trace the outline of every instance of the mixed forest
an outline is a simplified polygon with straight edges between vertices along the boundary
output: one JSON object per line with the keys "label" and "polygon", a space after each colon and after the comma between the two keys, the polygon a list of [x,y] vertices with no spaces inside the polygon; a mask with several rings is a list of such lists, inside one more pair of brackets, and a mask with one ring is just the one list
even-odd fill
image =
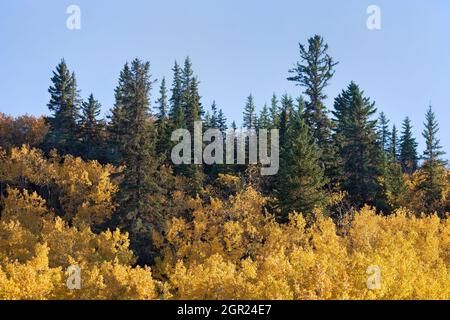
{"label": "mixed forest", "polygon": [[[242,125],[246,130],[279,129],[280,166],[277,175],[260,175],[260,164],[173,164],[170,151],[177,142],[170,139],[174,129],[185,128],[192,132],[194,121],[202,121],[204,130],[217,127],[226,137],[229,128],[238,129],[235,122],[229,122],[219,104],[205,106],[202,102],[198,79],[190,59],[174,64],[170,83],[152,78],[150,64],[137,58],[125,64],[119,74],[115,94],[115,103],[103,119],[101,103],[91,93],[83,100],[75,76],[64,59],[58,63],[51,77],[47,116],[10,116],[0,112],[0,299],[450,299],[450,194],[450,171],[440,142],[438,119],[431,106],[424,106],[422,137],[415,137],[411,121],[407,116],[397,128],[356,82],[349,83],[333,101],[333,105],[327,105],[327,87],[333,79],[337,62],[331,55],[324,39],[316,34],[299,47],[299,59],[290,69],[287,61],[286,78],[299,86],[299,97],[274,94],[269,102],[257,108],[251,93],[243,103]],[[81,269],[81,288],[73,289],[67,287],[68,267],[74,265]],[[371,265],[381,271],[381,285],[374,289],[367,285]],[[422,139],[425,149],[419,153],[417,139]]]}

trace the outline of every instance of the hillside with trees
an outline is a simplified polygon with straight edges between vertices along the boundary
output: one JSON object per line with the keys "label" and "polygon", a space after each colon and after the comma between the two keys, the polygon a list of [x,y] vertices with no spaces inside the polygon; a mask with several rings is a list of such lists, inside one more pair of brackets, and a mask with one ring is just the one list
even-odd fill
{"label": "hillside with trees", "polygon": [[[450,170],[440,142],[438,119],[431,106],[424,106],[423,136],[415,137],[412,123],[407,114],[401,124],[395,125],[360,85],[352,81],[334,99],[333,105],[327,105],[327,87],[333,79],[336,64],[323,37],[315,35],[299,46],[299,60],[290,70],[287,62],[286,77],[297,85],[300,93],[297,97],[273,93],[271,101],[258,107],[251,92],[243,103],[242,127],[250,130],[279,129],[279,172],[272,176],[260,175],[259,164],[174,164],[171,159],[172,131],[183,128],[194,132],[194,121],[202,121],[204,130],[218,128],[227,143],[237,144],[237,137],[229,137],[227,128],[237,129],[236,121],[227,120],[218,100],[206,107],[202,102],[198,76],[189,57],[182,63],[175,62],[170,82],[152,78],[150,63],[137,59],[125,63],[118,76],[114,102],[105,118],[100,117],[102,106],[93,93],[82,99],[75,73],[62,58],[51,75],[47,116],[37,117],[26,115],[15,118],[0,112],[0,299],[443,299],[450,300],[450,220]],[[74,264],[81,269],[82,289],[72,290],[67,287],[67,269]],[[381,287],[373,290],[367,286],[367,269],[377,265],[383,274]],[[418,152],[418,138],[425,143],[424,152]]]}

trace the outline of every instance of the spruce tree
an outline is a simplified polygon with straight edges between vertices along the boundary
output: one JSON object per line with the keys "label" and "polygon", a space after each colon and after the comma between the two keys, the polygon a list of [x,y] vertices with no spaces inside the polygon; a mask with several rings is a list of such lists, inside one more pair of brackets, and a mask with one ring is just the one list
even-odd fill
{"label": "spruce tree", "polygon": [[180,103],[183,90],[182,85],[181,70],[176,60],[173,69],[172,68],[173,74],[173,81],[171,91],[169,117],[174,128],[185,128],[185,115]]}
{"label": "spruce tree", "polygon": [[183,69],[181,73],[182,91],[180,99],[180,104],[184,112],[185,120],[188,129],[193,132],[194,121],[201,121],[202,111],[198,89],[198,79],[194,75],[191,62],[189,56],[185,60]]}
{"label": "spruce tree", "polygon": [[280,161],[280,169],[276,181],[275,194],[284,220],[286,220],[288,214],[295,211],[306,215],[310,215],[314,208],[320,208],[326,206],[326,195],[324,189],[326,181],[323,168],[320,164],[320,150],[316,144],[314,137],[309,132],[308,127],[301,117],[297,116],[292,120],[287,132],[286,146],[281,150]]}
{"label": "spruce tree", "polygon": [[270,117],[269,110],[266,104],[264,104],[264,106],[261,111],[258,120],[258,128],[261,129],[270,129],[271,125],[271,121]]}
{"label": "spruce tree", "polygon": [[426,147],[423,153],[422,160],[423,158],[422,171],[424,172],[425,178],[419,188],[424,191],[425,197],[426,207],[429,213],[437,212],[442,215],[445,213],[445,206],[442,202],[442,197],[446,183],[447,176],[445,167],[447,162],[441,158],[446,154],[442,150],[437,134],[439,130],[439,126],[431,106],[430,106],[426,114],[426,120],[424,124],[425,128],[422,134],[426,143]]}
{"label": "spruce tree", "polygon": [[120,150],[126,136],[126,131],[125,107],[129,102],[129,91],[126,86],[128,86],[132,79],[131,78],[132,75],[128,62],[121,71],[120,74],[117,87],[115,89],[115,102],[114,107],[110,110],[109,121],[107,128],[108,136],[108,161],[113,164],[118,165],[123,162],[122,155]]}
{"label": "spruce tree", "polygon": [[344,167],[343,181],[340,183],[348,193],[352,202],[358,207],[368,203],[373,205],[377,203],[380,191],[378,179],[382,172],[382,158],[379,145],[377,142],[376,125],[377,121],[370,118],[377,112],[374,104],[364,94],[354,82],[351,82],[347,89],[343,91],[335,100],[334,113],[336,125],[335,132],[340,138],[339,149],[339,154]]}
{"label": "spruce tree", "polygon": [[387,167],[384,173],[385,191],[386,196],[390,211],[392,211],[403,206],[407,206],[407,200],[408,190],[403,176],[402,167],[400,163],[395,161],[392,159],[387,162]]}
{"label": "spruce tree", "polygon": [[392,130],[390,142],[389,156],[389,160],[394,162],[398,162],[399,158],[398,147],[397,130],[395,124],[394,124],[392,128]]}
{"label": "spruce tree", "polygon": [[[176,128],[184,122],[184,126],[180,126],[188,129],[191,133],[191,154],[194,154],[194,122],[202,120],[203,111],[200,101],[200,97],[198,87],[199,82],[192,69],[192,64],[189,57],[187,57],[184,62],[184,66],[181,72],[180,78],[181,82],[181,90],[182,90],[177,113],[177,120],[178,122]],[[183,164],[175,167],[175,172],[183,175],[188,178],[193,196],[201,190],[203,183],[203,178],[202,165],[194,164]]]}
{"label": "spruce tree", "polygon": [[224,114],[222,109],[219,109],[217,119],[218,129],[223,133],[221,134],[225,134],[227,129],[227,120]]}
{"label": "spruce tree", "polygon": [[79,138],[81,145],[81,155],[84,159],[91,160],[99,160],[101,163],[106,161],[103,135],[104,127],[104,121],[97,119],[101,111],[101,105],[94,97],[92,93],[91,93],[87,101],[83,102],[81,108],[81,112],[79,126]]}
{"label": "spruce tree", "polygon": [[161,82],[159,93],[160,95],[156,103],[157,104],[156,109],[157,107],[156,121],[158,137],[157,136],[156,150],[157,154],[162,154],[167,160],[172,144],[171,139],[171,128],[169,123],[168,114],[168,106],[167,95],[166,82],[164,77]]}
{"label": "spruce tree", "polygon": [[213,124],[211,113],[208,111],[207,111],[203,120],[203,130],[206,131],[208,129],[213,128],[212,122]]}
{"label": "spruce tree", "polygon": [[245,107],[243,113],[243,127],[247,129],[255,129],[257,121],[256,116],[256,109],[253,98],[252,94],[250,94],[247,98]]}
{"label": "spruce tree", "polygon": [[380,141],[381,146],[385,152],[386,156],[388,156],[390,152],[390,134],[391,134],[389,130],[389,121],[386,116],[384,112],[381,112],[378,121],[378,133]]}
{"label": "spruce tree", "polygon": [[212,129],[213,128],[218,128],[218,110],[215,102],[214,100],[211,106],[211,118],[210,120]]}
{"label": "spruce tree", "polygon": [[73,154],[77,155],[80,153],[77,134],[78,134],[79,106],[80,100],[75,75],[69,71],[64,59],[62,59],[53,72],[52,83],[48,90],[51,97],[47,106],[52,114],[46,120],[49,126],[49,130],[44,140],[43,147],[47,152],[54,148],[61,154]]}
{"label": "spruce tree", "polygon": [[286,94],[284,94],[281,99],[281,111],[280,115],[279,134],[279,143],[280,149],[284,148],[287,142],[288,137],[287,136],[288,129],[290,124],[291,117],[293,112],[293,101],[291,97]]}
{"label": "spruce tree", "polygon": [[324,162],[328,162],[324,158],[328,157],[326,148],[329,142],[331,127],[331,122],[327,115],[327,110],[324,104],[326,97],[324,90],[327,85],[334,74],[334,68],[337,64],[328,53],[328,46],[320,35],[316,35],[308,39],[308,47],[299,43],[300,55],[301,61],[296,63],[295,67],[288,71],[293,75],[287,78],[305,89],[304,93],[309,97],[305,104],[304,116],[306,124],[310,127],[311,132],[319,146],[324,151],[323,158]]}
{"label": "spruce tree", "polygon": [[153,254],[149,245],[152,231],[162,226],[161,205],[164,201],[165,190],[160,181],[165,181],[161,176],[162,172],[158,168],[160,162],[155,153],[156,134],[150,111],[150,91],[152,86],[149,63],[134,59],[129,68],[126,64],[121,76],[119,100],[116,104],[121,106],[122,114],[120,136],[120,151],[122,158],[122,164],[125,166],[122,179],[119,186],[120,191],[117,196],[118,210],[114,220],[121,229],[129,232],[133,250],[137,253],[142,262],[150,262]]}
{"label": "spruce tree", "polygon": [[402,131],[400,141],[400,155],[399,157],[403,172],[410,174],[416,171],[418,165],[418,161],[417,148],[418,145],[412,133],[412,127],[410,119],[406,117],[402,125]]}
{"label": "spruce tree", "polygon": [[157,103],[157,112],[156,116],[158,121],[161,122],[167,119],[168,115],[168,107],[167,94],[166,81],[164,77],[163,78],[161,82],[160,88],[159,92],[160,96],[156,103]]}
{"label": "spruce tree", "polygon": [[274,92],[271,99],[271,104],[269,112],[270,112],[271,124],[271,128],[279,128],[280,122],[280,111],[279,102]]}

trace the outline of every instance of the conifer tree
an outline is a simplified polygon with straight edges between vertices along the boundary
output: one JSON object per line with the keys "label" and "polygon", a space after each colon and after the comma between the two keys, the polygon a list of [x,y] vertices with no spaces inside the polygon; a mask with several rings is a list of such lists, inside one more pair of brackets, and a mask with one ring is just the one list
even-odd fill
{"label": "conifer tree", "polygon": [[293,102],[291,97],[286,94],[284,94],[281,99],[281,111],[280,115],[279,134],[279,143],[280,149],[284,148],[284,147],[287,142],[287,138],[288,140],[287,134],[290,123],[291,118],[293,111]]}
{"label": "conifer tree", "polygon": [[391,138],[390,140],[389,159],[394,162],[398,162],[399,158],[398,150],[398,146],[397,131],[395,124],[394,124],[392,128]]}
{"label": "conifer tree", "polygon": [[167,95],[166,82],[164,77],[161,82],[160,88],[159,92],[160,96],[156,102],[157,106],[156,122],[158,135],[157,137],[156,150],[157,154],[160,154],[167,158],[170,151],[172,144],[171,139],[171,128],[169,123],[168,114],[168,106]]}
{"label": "conifer tree", "polygon": [[370,118],[377,112],[374,103],[369,100],[354,82],[351,82],[347,89],[343,91],[335,100],[334,111],[336,126],[336,134],[340,136],[339,154],[344,167],[344,173],[343,180],[341,184],[348,193],[353,203],[358,207],[367,204],[375,204],[380,191],[379,186],[377,181],[382,172],[382,159],[379,145],[377,142],[376,125],[377,121]]}
{"label": "conifer tree", "polygon": [[213,128],[212,122],[213,124],[211,113],[208,111],[207,110],[203,121],[203,130],[206,131],[208,129]]}
{"label": "conifer tree", "polygon": [[[135,59],[131,63],[129,68],[127,63],[122,72],[118,91],[120,92],[117,104],[121,106],[122,118],[120,123],[122,127],[120,131],[120,151],[122,158],[122,162],[125,166],[122,179],[119,186],[120,191],[117,196],[118,210],[114,220],[121,229],[129,232],[133,248],[143,262],[150,262],[152,254],[149,245],[151,232],[162,225],[161,204],[164,200],[164,188],[160,182],[165,180],[161,177],[162,172],[158,168],[160,162],[155,153],[156,132],[151,119],[150,106],[150,91],[152,86],[149,63]],[[148,245],[147,249],[144,244]]]}
{"label": "conifer tree", "polygon": [[425,195],[426,208],[428,209],[429,213],[437,212],[443,215],[445,206],[442,202],[442,197],[446,183],[447,176],[445,166],[448,163],[441,157],[446,154],[442,150],[437,134],[439,130],[439,126],[431,106],[430,106],[426,114],[426,120],[424,124],[425,128],[422,135],[425,140],[426,146],[422,156],[423,162],[422,167],[425,177],[419,188],[424,191]]}
{"label": "conifer tree", "polygon": [[306,215],[310,215],[314,208],[321,208],[325,206],[326,195],[324,191],[324,187],[326,183],[324,176],[324,171],[319,161],[320,157],[320,151],[316,144],[314,138],[309,132],[308,127],[300,117],[296,116],[292,121],[287,131],[287,137],[285,147],[281,149],[280,168],[276,181],[275,193],[284,219],[287,219],[288,214],[295,211]]}
{"label": "conifer tree", "polygon": [[389,130],[389,121],[386,116],[384,112],[381,112],[378,121],[378,133],[380,141],[381,146],[385,152],[386,156],[388,156],[390,152],[390,134],[391,134]]}
{"label": "conifer tree", "polygon": [[402,131],[400,141],[400,153],[399,157],[403,172],[411,174],[417,169],[418,162],[417,147],[418,145],[412,133],[412,129],[411,120],[407,116],[402,125]]}
{"label": "conifer tree", "polygon": [[[311,132],[319,146],[325,151],[326,147],[329,143],[331,127],[331,122],[327,115],[327,110],[324,104],[326,97],[324,90],[328,83],[334,74],[334,68],[337,64],[328,53],[328,46],[320,35],[316,35],[308,39],[308,47],[299,43],[300,55],[301,61],[296,63],[295,67],[289,70],[292,75],[287,79],[293,81],[298,85],[305,88],[304,93],[309,97],[305,104],[304,116],[306,124],[310,127]],[[329,155],[323,154],[326,158]]]}
{"label": "conifer tree", "polygon": [[[200,101],[200,97],[198,89],[198,80],[194,75],[192,68],[192,64],[189,57],[187,57],[184,62],[184,66],[181,72],[180,78],[181,82],[181,94],[178,111],[177,121],[180,121],[179,125],[183,125],[181,121],[183,118],[184,126],[182,126],[191,132],[191,148],[192,146],[191,154],[194,154],[194,121],[202,121],[203,110]],[[195,194],[201,190],[203,183],[203,174],[201,165],[195,164],[187,165],[186,164],[175,167],[176,172],[188,178],[191,188],[192,194]],[[176,128],[180,128],[177,125]]]}
{"label": "conifer tree", "polygon": [[214,100],[211,106],[211,113],[210,117],[211,127],[214,128],[218,128],[218,110],[215,102]]}
{"label": "conifer tree", "polygon": [[185,128],[185,115],[180,103],[183,90],[182,85],[181,71],[180,67],[176,61],[172,70],[173,72],[173,81],[171,91],[169,117],[174,128]]}
{"label": "conifer tree", "polygon": [[268,106],[267,108],[267,104],[264,104],[264,106],[262,109],[258,118],[258,128],[263,129],[270,129],[271,125],[271,121]]}
{"label": "conifer tree", "polygon": [[156,116],[159,122],[161,122],[167,119],[168,115],[168,107],[167,94],[166,81],[164,77],[163,78],[161,82],[160,88],[159,92],[160,96],[158,100],[157,101],[157,112]]}
{"label": "conifer tree", "polygon": [[392,159],[387,163],[387,167],[383,175],[384,176],[385,186],[384,185],[387,201],[390,211],[392,211],[398,208],[403,207],[407,205],[407,199],[408,191],[403,174],[401,164]]}
{"label": "conifer tree", "polygon": [[274,92],[271,99],[271,104],[269,112],[270,112],[271,124],[271,128],[279,128],[280,122],[280,111],[279,102]]}
{"label": "conifer tree", "polygon": [[194,76],[192,68],[192,64],[189,57],[187,57],[184,63],[184,67],[181,73],[182,93],[180,99],[180,104],[184,112],[185,120],[188,129],[193,132],[194,121],[201,121],[202,111],[198,89],[198,78]]}
{"label": "conifer tree", "polygon": [[48,133],[44,139],[43,148],[48,151],[54,148],[61,154],[79,154],[79,149],[77,133],[78,133],[79,107],[80,100],[75,75],[69,71],[64,59],[62,59],[53,72],[52,83],[48,90],[51,97],[47,105],[52,115],[46,118],[49,128]]}
{"label": "conifer tree", "polygon": [[247,129],[255,129],[256,127],[257,120],[256,113],[256,109],[253,98],[252,94],[250,94],[247,98],[247,99],[243,114],[243,127]]}
{"label": "conifer tree", "polygon": [[79,127],[79,137],[81,144],[81,154],[84,159],[91,160],[98,160],[101,162],[107,161],[104,154],[104,141],[102,136],[104,128],[104,121],[97,119],[101,111],[101,105],[94,97],[92,93],[91,93],[87,101],[82,103]]}
{"label": "conifer tree", "polygon": [[[385,193],[389,207],[391,211],[406,205],[407,187],[403,175],[402,166],[400,161],[399,148],[399,143],[397,135],[397,129],[395,123],[392,128],[390,141],[389,148],[389,153],[385,169],[383,174],[385,185],[384,184]],[[382,161],[386,161],[384,156]]]}
{"label": "conifer tree", "polygon": [[218,129],[223,133],[221,134],[225,134],[227,129],[227,120],[224,114],[222,109],[219,109],[217,119]]}
{"label": "conifer tree", "polygon": [[123,140],[126,135],[125,105],[129,103],[129,91],[126,86],[131,82],[131,72],[128,62],[121,71],[120,74],[117,87],[115,89],[115,102],[114,107],[110,110],[109,121],[107,128],[108,134],[108,158],[110,163],[117,165],[123,162],[122,155],[120,149],[124,142]]}

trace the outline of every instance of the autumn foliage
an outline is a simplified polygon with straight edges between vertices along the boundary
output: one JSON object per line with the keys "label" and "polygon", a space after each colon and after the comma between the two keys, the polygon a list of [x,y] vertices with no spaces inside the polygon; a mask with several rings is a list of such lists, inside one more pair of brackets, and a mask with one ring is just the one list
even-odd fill
{"label": "autumn foliage", "polygon": [[[115,210],[114,195],[118,190],[114,174],[123,169],[93,161],[87,162],[71,156],[60,157],[54,154],[48,159],[39,150],[23,146],[1,154],[0,178],[2,189],[0,227],[0,299],[450,299],[450,223],[448,218],[420,212],[420,197],[412,197],[418,204],[419,211],[414,212],[411,207],[398,209],[391,215],[385,216],[366,206],[357,212],[346,212],[338,224],[318,210],[307,215],[292,212],[287,223],[278,222],[275,216],[266,209],[268,200],[250,185],[233,188],[227,201],[218,191],[210,197],[180,198],[189,213],[168,219],[163,231],[151,235],[161,253],[152,267],[136,265],[136,258],[129,248],[128,234],[104,226]],[[73,264],[81,269],[81,288],[73,290],[67,287],[67,270]],[[368,289],[367,282],[371,275],[367,273],[370,266],[378,266],[381,272],[380,288]],[[408,192],[414,195],[421,176],[419,171],[408,184]],[[237,177],[222,174],[219,179],[224,183],[237,182]]]}

